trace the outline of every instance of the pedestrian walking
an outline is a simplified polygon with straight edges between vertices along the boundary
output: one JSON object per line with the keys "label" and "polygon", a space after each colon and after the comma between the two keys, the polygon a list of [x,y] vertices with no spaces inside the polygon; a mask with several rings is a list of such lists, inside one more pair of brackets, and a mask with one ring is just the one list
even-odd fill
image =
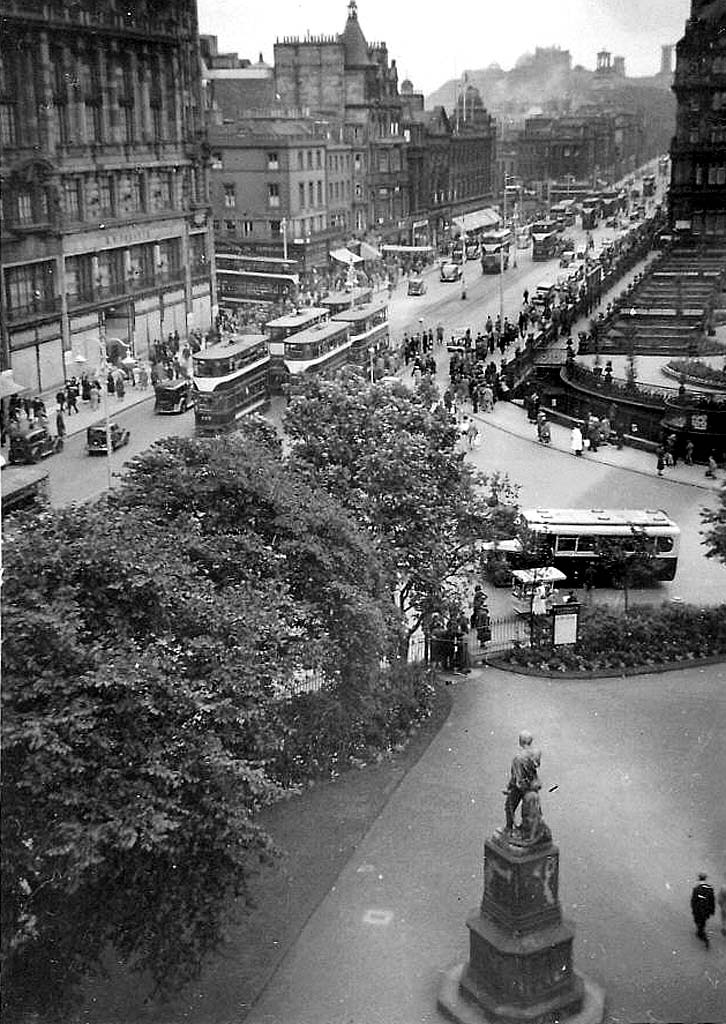
{"label": "pedestrian walking", "polygon": [[583,447],[583,439],[582,432],[579,425],[576,422],[571,429],[570,442],[570,449],[573,455],[580,457],[582,455]]}
{"label": "pedestrian walking", "polygon": [[466,434],[468,442],[468,446],[470,450],[475,446],[479,433],[478,427],[475,422],[471,420],[467,429]]}
{"label": "pedestrian walking", "polygon": [[74,378],[66,384],[66,401],[67,411],[69,415],[74,411],[77,415],[79,411],[77,407],[78,389]]}
{"label": "pedestrian walking", "polygon": [[715,479],[716,475],[717,465],[715,457],[715,453],[713,451],[709,454],[708,461],[708,467],[705,472],[705,476],[711,478]]}
{"label": "pedestrian walking", "polygon": [[56,424],[57,446],[59,451],[63,449],[64,441],[67,431],[62,407],[59,403],[56,413]]}
{"label": "pedestrian walking", "polygon": [[692,440],[687,440],[684,451],[684,461],[686,465],[693,465],[693,460],[694,446]]}
{"label": "pedestrian walking", "polygon": [[698,884],[693,888],[691,896],[691,909],[693,918],[696,925],[696,935],[708,949],[710,944],[705,928],[707,921],[715,912],[715,896],[713,888],[707,881],[707,874],[702,872],[698,876]]}
{"label": "pedestrian walking", "polygon": [[662,476],[666,464],[665,459],[665,451],[663,446],[658,446],[656,453],[657,461],[657,475]]}
{"label": "pedestrian walking", "polygon": [[716,896],[716,901],[719,907],[721,924],[721,934],[726,936],[726,883],[720,887],[720,888]]}
{"label": "pedestrian walking", "polygon": [[56,395],[56,400],[57,404],[62,411],[65,407],[66,395],[64,390],[59,390]]}

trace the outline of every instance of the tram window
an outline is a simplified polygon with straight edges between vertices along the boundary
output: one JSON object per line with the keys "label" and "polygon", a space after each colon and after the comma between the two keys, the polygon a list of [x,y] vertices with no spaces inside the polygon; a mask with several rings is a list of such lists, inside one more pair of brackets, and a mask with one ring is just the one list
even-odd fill
{"label": "tram window", "polygon": [[577,550],[583,552],[594,552],[596,546],[597,538],[593,535],[577,537]]}
{"label": "tram window", "polygon": [[663,536],[662,537],[658,537],[656,543],[657,551],[663,553],[672,551],[674,546],[673,538],[669,537]]}
{"label": "tram window", "polygon": [[556,538],[556,548],[558,552],[574,552],[577,547],[577,537],[563,537],[561,536]]}

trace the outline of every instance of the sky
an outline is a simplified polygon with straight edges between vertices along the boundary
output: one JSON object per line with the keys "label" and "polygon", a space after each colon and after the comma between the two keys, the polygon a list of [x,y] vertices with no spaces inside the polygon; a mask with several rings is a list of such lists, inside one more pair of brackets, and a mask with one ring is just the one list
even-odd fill
{"label": "sky", "polygon": [[[466,69],[480,69],[497,62],[504,69],[512,68],[518,57],[538,46],[557,46],[571,51],[573,62],[594,70],[597,50],[604,49],[626,58],[626,75],[650,75],[659,71],[661,44],[674,43],[682,36],[691,0],[459,0],[454,5],[443,0],[358,0],[358,19],[367,42],[386,42],[390,59],[396,61],[400,81],[409,77],[416,91],[431,93],[447,80],[461,76]],[[199,33],[217,35],[221,52],[235,51],[254,62],[261,52],[266,62],[274,63],[274,41],[285,36],[336,35],[343,31],[348,13],[346,0],[268,0],[198,0]]]}

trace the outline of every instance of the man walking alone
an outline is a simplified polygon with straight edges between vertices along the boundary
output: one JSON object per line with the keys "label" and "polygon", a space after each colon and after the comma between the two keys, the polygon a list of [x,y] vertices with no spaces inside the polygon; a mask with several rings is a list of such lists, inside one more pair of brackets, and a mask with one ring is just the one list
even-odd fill
{"label": "man walking alone", "polygon": [[692,891],[691,900],[691,908],[694,921],[696,925],[696,935],[702,941],[708,950],[710,944],[705,929],[706,921],[715,913],[715,899],[714,890],[707,881],[707,874],[699,873],[698,877],[699,881]]}

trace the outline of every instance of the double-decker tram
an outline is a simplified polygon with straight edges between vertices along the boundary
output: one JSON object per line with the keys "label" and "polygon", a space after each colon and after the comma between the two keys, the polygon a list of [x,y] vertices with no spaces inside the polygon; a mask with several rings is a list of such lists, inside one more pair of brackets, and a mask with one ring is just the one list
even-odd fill
{"label": "double-decker tram", "polygon": [[538,509],[523,510],[520,515],[521,524],[529,535],[532,547],[541,549],[555,567],[564,572],[570,581],[582,580],[588,565],[601,575],[605,572],[603,561],[614,543],[626,553],[636,554],[645,548],[651,556],[651,568],[654,579],[665,581],[673,580],[676,573],[679,549],[680,529],[664,510],[602,509]]}
{"label": "double-decker tram", "polygon": [[351,361],[351,344],[349,324],[332,320],[328,322],[321,322],[307,329],[289,336],[284,343],[284,366],[290,380],[307,374],[325,375],[333,373]]}
{"label": "double-decker tram", "polygon": [[483,273],[497,273],[508,268],[512,233],[508,228],[491,229],[481,236],[481,264]]}
{"label": "double-decker tram", "polygon": [[267,347],[267,336],[259,335],[232,335],[230,344],[218,344],[195,354],[193,358],[193,375],[195,395],[195,429],[199,435],[212,435],[232,430],[241,417],[264,407],[269,402],[269,384],[268,379],[270,360]]}
{"label": "double-decker tram", "polygon": [[279,394],[283,385],[289,377],[289,373],[285,365],[285,343],[286,339],[318,324],[326,322],[329,318],[329,309],[321,305],[316,307],[306,307],[276,318],[266,323],[264,329],[269,343],[268,347],[270,356],[270,388],[273,393]]}
{"label": "double-decker tram", "polygon": [[389,338],[388,305],[384,300],[378,300],[340,311],[332,316],[332,321],[348,325],[351,344],[350,361],[361,366],[365,365],[381,352],[388,348]]}
{"label": "double-decker tram", "polygon": [[555,258],[558,251],[559,241],[557,228],[547,229],[539,229],[538,224],[532,227],[532,257],[533,261],[544,261]]}
{"label": "double-decker tram", "polygon": [[299,290],[299,276],[297,272],[297,261],[280,259],[271,257],[256,257],[230,253],[221,253],[216,256],[217,279],[220,305],[232,307],[254,302],[296,302]]}

